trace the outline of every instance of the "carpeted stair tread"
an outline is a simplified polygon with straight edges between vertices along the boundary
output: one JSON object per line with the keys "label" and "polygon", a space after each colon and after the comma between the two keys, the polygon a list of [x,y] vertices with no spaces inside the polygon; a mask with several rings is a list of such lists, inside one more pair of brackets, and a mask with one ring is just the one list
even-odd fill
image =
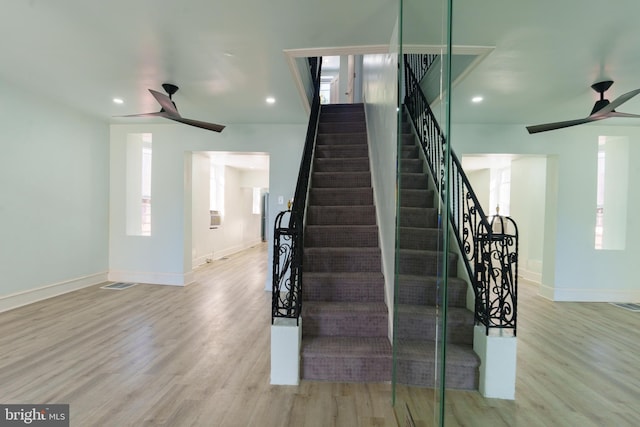
{"label": "carpeted stair tread", "polygon": [[388,330],[388,311],[385,302],[338,302],[316,301],[306,301],[302,308],[303,326],[303,336],[366,336],[370,337],[377,336],[387,336]]}
{"label": "carpeted stair tread", "polygon": [[[397,339],[397,357],[407,360],[415,360],[420,361],[422,360],[433,359],[436,349],[436,341],[409,340],[405,339]],[[447,343],[447,360],[448,364],[453,364],[461,366],[476,367],[480,367],[480,360],[476,353],[468,346],[451,343]]]}
{"label": "carpeted stair tread", "polygon": [[331,301],[354,302],[384,302],[384,277],[381,272],[304,272],[304,285],[302,291],[305,304],[309,301]]}
{"label": "carpeted stair tread", "polygon": [[[402,304],[397,304],[397,320],[398,324],[395,331],[397,338],[421,340],[436,340],[438,332],[437,325],[441,320],[441,309],[434,306],[430,306]],[[474,316],[472,312],[462,307],[448,307],[447,326],[447,340],[452,343],[473,345],[473,334]]]}
{"label": "carpeted stair tread", "polygon": [[392,352],[388,338],[384,337],[308,337],[302,339],[301,352],[301,377],[306,380],[314,380],[338,382],[387,382],[391,380]]}
{"label": "carpeted stair tread", "polygon": [[[436,378],[436,369],[439,373],[440,360],[436,364],[436,358],[440,353],[440,349],[436,350],[436,342],[426,342],[406,340],[398,340],[396,352],[396,379],[398,383],[414,386],[433,388],[437,387]],[[480,361],[478,357],[470,346],[461,346],[451,343],[447,343],[447,356],[445,364],[445,385],[447,389],[477,390],[479,383],[479,369]]]}
{"label": "carpeted stair tread", "polygon": [[381,358],[391,358],[391,346],[387,337],[346,337],[332,336],[330,337],[305,337],[302,341],[302,355],[307,356],[311,354],[329,356],[354,357],[361,357],[363,356]]}
{"label": "carpeted stair tread", "polygon": [[434,207],[400,207],[400,227],[407,227],[436,228],[438,225],[438,210]]}

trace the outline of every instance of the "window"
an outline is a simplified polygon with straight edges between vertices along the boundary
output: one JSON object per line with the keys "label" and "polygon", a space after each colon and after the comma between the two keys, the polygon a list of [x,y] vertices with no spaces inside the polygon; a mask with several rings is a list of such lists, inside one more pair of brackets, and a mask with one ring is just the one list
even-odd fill
{"label": "window", "polygon": [[490,173],[490,212],[485,213],[488,215],[492,215],[496,213],[495,209],[499,206],[499,214],[503,216],[510,216],[510,192],[511,170],[510,165],[499,169],[491,168]]}
{"label": "window", "polygon": [[598,141],[597,164],[596,198],[595,233],[595,250],[623,250],[626,246],[627,200],[628,184],[628,137],[620,137],[600,136]]}
{"label": "window", "polygon": [[252,209],[252,213],[255,214],[260,214],[261,212],[261,189],[258,187],[253,187]]}
{"label": "window", "polygon": [[147,236],[151,236],[151,202],[152,192],[151,188],[152,182],[152,135],[149,133],[142,133],[138,134],[129,134],[127,138],[126,163],[126,235]]}
{"label": "window", "polygon": [[219,165],[213,164],[213,158],[210,167],[210,202],[209,200],[211,219],[211,227],[221,225],[224,214],[224,190],[225,186],[224,173],[224,165]]}

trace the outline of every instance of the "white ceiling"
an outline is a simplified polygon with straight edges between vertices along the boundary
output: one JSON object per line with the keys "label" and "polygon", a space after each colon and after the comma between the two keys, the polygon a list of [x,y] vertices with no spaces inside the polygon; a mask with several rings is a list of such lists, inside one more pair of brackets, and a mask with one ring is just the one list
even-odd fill
{"label": "white ceiling", "polygon": [[[0,28],[0,82],[21,87],[111,122],[140,119],[115,119],[111,116],[157,111],[157,105],[147,89],[161,90],[160,83],[171,82],[181,87],[174,99],[184,117],[226,124],[243,123],[304,123],[307,117],[286,60],[283,50],[382,45],[389,43],[396,20],[399,0],[326,0],[319,2],[292,0],[181,0],[112,0],[104,3],[82,0],[23,0],[2,3],[3,24]],[[476,122],[532,124],[582,117],[588,114],[596,96],[588,86],[607,77],[616,81],[609,93],[609,99],[640,86],[640,26],[636,23],[640,8],[638,0],[594,1],[454,0],[453,44],[468,46],[495,46],[495,50],[454,89],[452,118],[456,122]],[[404,43],[436,45],[443,42],[442,1],[405,0]],[[620,111],[640,113],[640,98],[621,106]],[[486,100],[478,106],[469,102],[470,97],[479,94]],[[275,105],[265,104],[267,95],[276,97]],[[113,97],[123,98],[124,105],[112,104]],[[640,123],[640,119],[628,119],[625,123]]]}

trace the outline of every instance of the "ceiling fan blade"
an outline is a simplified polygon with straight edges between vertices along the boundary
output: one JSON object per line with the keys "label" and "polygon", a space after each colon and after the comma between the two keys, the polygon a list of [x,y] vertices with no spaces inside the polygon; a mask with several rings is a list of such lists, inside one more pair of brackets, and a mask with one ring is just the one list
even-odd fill
{"label": "ceiling fan blade", "polygon": [[587,123],[594,121],[601,120],[607,118],[607,116],[590,116],[585,118],[581,119],[550,123],[543,124],[530,126],[526,127],[529,133],[531,134],[553,130],[574,126]]}
{"label": "ceiling fan blade", "polygon": [[609,112],[608,117],[617,117],[636,118],[640,118],[640,115],[638,114],[631,114],[629,113],[617,112],[614,111],[610,113]]}
{"label": "ceiling fan blade", "polygon": [[202,121],[189,119],[181,117],[167,116],[169,119],[185,124],[217,132],[221,132],[226,126]]}
{"label": "ceiling fan blade", "polygon": [[626,102],[640,93],[640,89],[637,89],[626,93],[620,96],[613,101],[596,112],[592,115],[595,116],[606,115],[612,112],[619,106]]}
{"label": "ceiling fan blade", "polygon": [[168,114],[165,112],[156,112],[152,113],[148,113],[134,114],[130,115],[116,116],[117,117],[160,117],[167,118]]}
{"label": "ceiling fan blade", "polygon": [[176,108],[172,100],[166,95],[151,89],[148,89],[150,93],[151,93],[167,114],[167,118],[169,116],[181,117]]}

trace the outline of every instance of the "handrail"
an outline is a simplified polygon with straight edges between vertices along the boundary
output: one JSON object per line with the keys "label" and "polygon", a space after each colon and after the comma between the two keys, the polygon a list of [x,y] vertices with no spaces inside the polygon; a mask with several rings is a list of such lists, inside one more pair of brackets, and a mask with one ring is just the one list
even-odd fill
{"label": "handrail", "polygon": [[[485,326],[487,335],[491,328],[512,329],[515,336],[517,319],[517,255],[518,233],[516,224],[511,218],[499,216],[487,217],[484,212],[463,169],[459,160],[452,149],[449,171],[450,211],[450,223],[463,257],[465,267],[471,282],[475,297],[475,322]],[[442,201],[447,190],[445,159],[446,140],[420,86],[420,82],[411,67],[423,62],[405,54],[405,105],[412,120],[422,147],[424,155]],[[424,75],[426,71],[421,69],[420,73]]]}
{"label": "handrail", "polygon": [[[314,87],[314,94],[312,102],[311,111],[293,202],[289,210],[281,212],[276,217],[274,228],[273,266],[272,279],[272,325],[276,318],[289,318],[296,319],[297,325],[302,307],[302,268],[304,241],[303,231],[307,196],[311,171],[311,165],[318,126],[320,107],[320,79],[322,58],[309,58],[309,67]],[[288,221],[285,220],[288,215]]]}

